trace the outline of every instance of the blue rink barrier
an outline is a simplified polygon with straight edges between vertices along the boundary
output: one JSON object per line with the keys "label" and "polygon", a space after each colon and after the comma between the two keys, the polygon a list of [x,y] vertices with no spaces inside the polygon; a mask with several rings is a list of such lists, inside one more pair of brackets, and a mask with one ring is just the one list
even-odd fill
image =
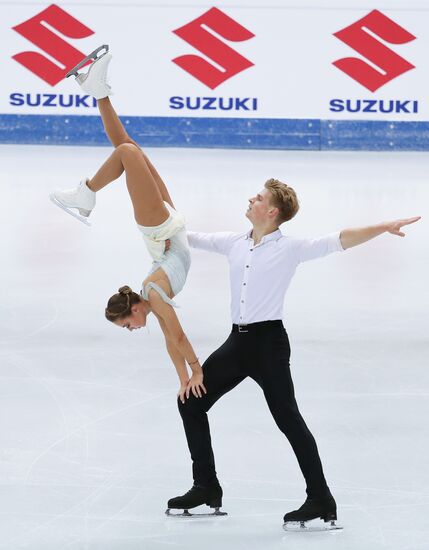
{"label": "blue rink barrier", "polygon": [[[257,119],[235,118],[190,118],[168,117],[120,117],[130,135],[142,146],[151,147],[235,148],[240,149],[312,150],[419,151],[429,151],[429,122],[365,121],[348,121],[308,119]],[[5,114],[0,116],[0,143],[13,144],[96,145],[109,145],[99,116],[64,115],[25,115]]]}

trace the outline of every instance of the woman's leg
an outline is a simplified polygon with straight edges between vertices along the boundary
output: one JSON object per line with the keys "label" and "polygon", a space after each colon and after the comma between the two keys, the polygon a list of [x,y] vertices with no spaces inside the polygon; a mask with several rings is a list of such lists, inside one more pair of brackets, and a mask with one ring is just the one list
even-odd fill
{"label": "woman's leg", "polygon": [[[140,149],[137,143],[129,136],[113,107],[108,96],[97,102],[105,131],[112,144],[115,148],[122,144],[126,143],[133,144]],[[89,186],[92,190],[97,191],[121,175],[123,171],[123,164],[117,163],[109,163],[108,167],[105,167],[104,173],[105,177],[94,184],[92,179]],[[161,194],[162,199],[174,208],[174,204],[162,179],[146,155],[142,151],[142,154],[154,181],[157,185]],[[100,187],[102,181],[106,183]]]}
{"label": "woman's leg", "polygon": [[139,225],[148,226],[157,226],[167,220],[169,214],[158,186],[151,173],[142,151],[131,142],[124,142],[117,146],[111,155],[94,176],[87,184],[91,190],[98,191],[117,178],[125,171],[128,190],[133,204],[135,220]]}
{"label": "woman's leg", "polygon": [[123,125],[113,107],[108,96],[104,98],[99,100],[98,99],[97,103],[107,137],[115,148],[123,143],[132,143],[138,147],[138,145],[127,133]]}

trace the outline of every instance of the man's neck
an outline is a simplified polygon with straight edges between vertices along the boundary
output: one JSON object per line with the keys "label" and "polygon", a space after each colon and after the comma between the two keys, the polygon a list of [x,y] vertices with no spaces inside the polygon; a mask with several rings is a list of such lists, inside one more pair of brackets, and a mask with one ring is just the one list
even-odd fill
{"label": "man's neck", "polygon": [[260,227],[253,226],[252,232],[251,235],[255,245],[259,244],[263,237],[278,230],[278,226]]}

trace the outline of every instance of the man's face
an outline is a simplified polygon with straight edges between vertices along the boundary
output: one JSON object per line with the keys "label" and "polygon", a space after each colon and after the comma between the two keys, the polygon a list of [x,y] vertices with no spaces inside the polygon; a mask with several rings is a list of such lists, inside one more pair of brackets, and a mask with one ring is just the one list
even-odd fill
{"label": "man's face", "polygon": [[249,198],[249,206],[246,212],[246,217],[254,224],[268,221],[273,220],[272,216],[269,216],[269,212],[273,212],[274,207],[269,203],[270,197],[270,191],[265,188],[253,197]]}

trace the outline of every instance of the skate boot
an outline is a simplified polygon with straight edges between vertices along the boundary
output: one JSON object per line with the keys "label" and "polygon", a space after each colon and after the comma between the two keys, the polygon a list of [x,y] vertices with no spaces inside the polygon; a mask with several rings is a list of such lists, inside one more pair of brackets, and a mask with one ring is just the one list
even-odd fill
{"label": "skate boot", "polygon": [[[109,47],[105,45],[96,49],[88,56],[87,56],[70,71],[67,73],[66,78],[74,74],[76,80],[84,92],[92,96],[97,100],[112,95],[111,87],[106,82],[108,66],[112,58],[112,55],[108,53]],[[90,59],[94,59],[86,73],[78,73],[78,69],[85,65]],[[107,50],[100,55],[97,54],[104,49]]]}
{"label": "skate boot", "polygon": [[71,215],[87,225],[91,225],[88,220],[88,218],[95,205],[96,199],[96,193],[87,187],[88,178],[86,178],[81,181],[79,186],[76,188],[65,190],[55,190],[50,194],[50,198],[56,205],[64,210]]}
{"label": "skate boot", "polygon": [[[302,506],[297,510],[287,513],[284,517],[284,524],[283,526],[285,530],[314,531],[343,529],[335,523],[337,519],[336,503],[330,492],[327,496],[320,498],[314,498],[308,497]],[[324,521],[324,525],[318,522],[308,525],[305,523],[319,518]]]}
{"label": "skate boot", "polygon": [[[185,494],[181,496],[173,498],[168,501],[168,508],[165,513],[170,516],[181,517],[200,517],[221,516],[225,516],[228,514],[221,511],[223,491],[219,484],[216,484],[205,487],[200,485],[194,484],[192,488]],[[191,514],[188,510],[204,504],[216,509],[211,513],[205,513]],[[183,513],[171,513],[170,509],[184,509]]]}

